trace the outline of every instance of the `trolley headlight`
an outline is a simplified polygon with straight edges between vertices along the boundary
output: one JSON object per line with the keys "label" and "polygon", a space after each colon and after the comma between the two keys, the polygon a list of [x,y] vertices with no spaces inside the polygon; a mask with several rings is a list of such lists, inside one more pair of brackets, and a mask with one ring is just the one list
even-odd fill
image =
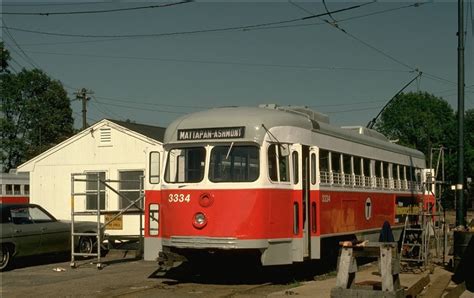
{"label": "trolley headlight", "polygon": [[199,212],[195,214],[193,220],[193,226],[196,228],[200,229],[204,227],[207,223],[207,219],[204,213],[200,212]]}

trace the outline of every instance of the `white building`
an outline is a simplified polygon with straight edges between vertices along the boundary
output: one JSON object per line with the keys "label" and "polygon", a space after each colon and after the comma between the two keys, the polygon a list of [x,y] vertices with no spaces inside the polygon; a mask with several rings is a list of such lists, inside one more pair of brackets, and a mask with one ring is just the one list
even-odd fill
{"label": "white building", "polygon": [[[139,198],[140,183],[138,182],[141,176],[146,176],[146,162],[148,152],[156,151],[163,152],[162,144],[165,128],[113,120],[104,119],[23,164],[18,167],[18,172],[29,172],[30,180],[30,202],[41,205],[59,219],[71,220],[71,174],[80,173],[86,173],[78,179],[88,180],[100,178],[121,194],[133,199]],[[85,195],[74,196],[74,211],[97,210],[98,200],[97,191],[98,183],[89,181],[75,181],[74,186],[74,193],[89,193]],[[138,209],[132,208],[111,225],[106,228],[106,233],[113,235],[138,235],[140,230],[139,213]],[[100,183],[100,203],[103,222],[105,216],[112,216],[130,203],[112,190]],[[74,220],[96,220],[97,216],[81,216]]]}

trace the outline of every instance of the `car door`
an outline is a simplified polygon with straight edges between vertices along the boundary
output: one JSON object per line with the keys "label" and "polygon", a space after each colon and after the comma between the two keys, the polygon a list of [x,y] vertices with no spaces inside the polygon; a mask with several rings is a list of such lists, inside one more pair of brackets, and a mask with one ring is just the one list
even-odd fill
{"label": "car door", "polygon": [[41,231],[41,236],[40,253],[51,253],[62,252],[66,251],[70,249],[70,224],[65,222],[58,221],[50,214],[45,210],[39,206],[33,205],[29,210],[31,218]]}
{"label": "car door", "polygon": [[41,228],[37,225],[35,225],[29,214],[29,206],[13,206],[10,208],[11,226],[12,236],[16,248],[17,256],[25,256],[32,255],[36,254],[40,252],[41,236]]}

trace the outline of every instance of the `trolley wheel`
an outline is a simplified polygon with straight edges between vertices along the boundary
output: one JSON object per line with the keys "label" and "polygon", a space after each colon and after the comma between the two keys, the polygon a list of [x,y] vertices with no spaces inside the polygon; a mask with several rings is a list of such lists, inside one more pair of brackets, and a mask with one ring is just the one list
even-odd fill
{"label": "trolley wheel", "polygon": [[76,267],[77,269],[76,262],[71,262],[70,265],[70,267],[75,269]]}
{"label": "trolley wheel", "polygon": [[100,270],[104,268],[103,264],[101,263],[97,263],[97,265],[96,265],[98,270]]}

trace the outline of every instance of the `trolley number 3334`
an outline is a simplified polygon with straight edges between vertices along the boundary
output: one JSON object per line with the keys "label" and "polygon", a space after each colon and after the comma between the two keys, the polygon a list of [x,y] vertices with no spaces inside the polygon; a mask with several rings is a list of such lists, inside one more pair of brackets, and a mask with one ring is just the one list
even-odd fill
{"label": "trolley number 3334", "polygon": [[169,194],[169,196],[168,201],[171,203],[182,203],[184,202],[189,203],[190,201],[190,194]]}

